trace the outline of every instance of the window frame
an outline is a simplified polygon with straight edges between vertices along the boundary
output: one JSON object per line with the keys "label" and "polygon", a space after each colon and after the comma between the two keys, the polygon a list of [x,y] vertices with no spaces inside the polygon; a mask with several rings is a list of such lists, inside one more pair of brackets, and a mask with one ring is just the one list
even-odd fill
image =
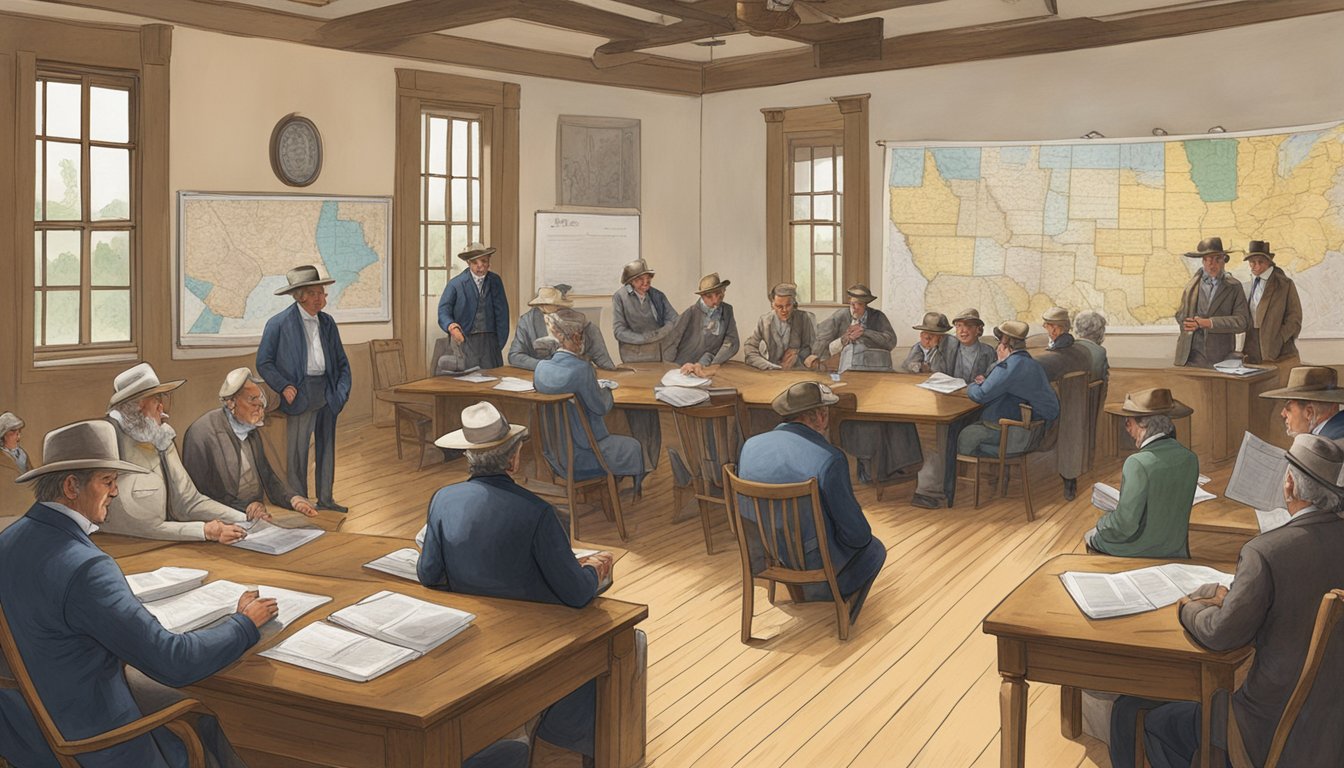
{"label": "window frame", "polygon": [[[469,232],[465,245],[479,241],[489,229],[490,174],[488,144],[492,115],[488,112],[476,110],[446,109],[432,105],[423,105],[421,111],[421,161],[419,169],[419,230],[420,256],[417,282],[420,299],[440,295],[430,290],[431,274],[438,271],[446,271],[445,284],[467,267],[457,259],[451,236],[453,227],[465,224]],[[468,176],[455,176],[452,160],[452,122],[461,120],[477,123],[479,145],[475,176],[470,175],[472,146],[469,138],[467,148]],[[427,170],[431,139],[427,121],[432,118],[442,118],[449,122],[448,142],[445,151],[445,173],[439,174]],[[429,197],[430,181],[433,177],[445,179],[444,219],[438,220],[429,218]],[[428,230],[430,226],[443,226],[445,250],[443,267],[429,265]],[[467,219],[460,223],[452,214],[452,181],[459,178],[467,179]],[[479,182],[476,219],[471,218],[471,181]],[[476,239],[469,233],[477,231]]]}

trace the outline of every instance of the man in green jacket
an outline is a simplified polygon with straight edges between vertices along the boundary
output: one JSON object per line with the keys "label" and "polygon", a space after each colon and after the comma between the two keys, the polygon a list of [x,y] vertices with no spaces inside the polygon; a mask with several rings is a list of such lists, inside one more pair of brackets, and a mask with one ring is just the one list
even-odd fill
{"label": "man in green jacket", "polygon": [[1154,388],[1127,394],[1122,407],[1125,417],[1125,428],[1139,448],[1123,465],[1120,498],[1116,509],[1103,515],[1095,527],[1083,536],[1088,548],[1102,554],[1127,557],[1188,558],[1188,523],[1199,474],[1199,463],[1196,455],[1176,440],[1170,413],[1183,405],[1173,400],[1169,388]]}

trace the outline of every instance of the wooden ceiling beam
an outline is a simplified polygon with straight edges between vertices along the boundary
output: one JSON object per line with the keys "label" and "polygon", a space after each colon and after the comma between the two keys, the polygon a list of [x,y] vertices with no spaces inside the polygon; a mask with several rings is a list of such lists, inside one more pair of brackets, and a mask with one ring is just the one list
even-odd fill
{"label": "wooden ceiling beam", "polygon": [[812,51],[788,52],[739,57],[704,65],[704,93],[709,93],[778,85],[818,78],[1086,49],[1186,35],[1344,10],[1344,0],[1241,0],[1229,3],[1121,16],[1108,19],[1071,18],[1043,15],[1035,19],[928,32],[885,38],[882,59],[841,64],[822,70],[816,68]]}
{"label": "wooden ceiling beam", "polygon": [[[595,53],[603,55],[629,53],[656,47],[691,42],[718,34],[725,34],[728,30],[713,30],[700,23],[683,21],[663,28],[660,32],[644,37],[613,40],[597,48]],[[751,31],[734,21],[734,31]]]}
{"label": "wooden ceiling beam", "polygon": [[416,35],[512,17],[521,4],[521,0],[491,0],[483,3],[476,0],[408,0],[400,3],[373,9],[328,21],[318,30],[322,44],[339,48],[352,48],[389,42]]}
{"label": "wooden ceiling beam", "polygon": [[[569,0],[519,0],[517,7],[510,15],[514,18],[610,39],[635,38],[653,35],[664,31],[665,25],[643,21],[630,17]],[[698,27],[705,27],[701,22],[692,22]]]}
{"label": "wooden ceiling beam", "polygon": [[615,0],[616,2],[688,21],[699,21],[719,27],[722,32],[732,31],[732,21],[722,14],[702,8],[709,3],[699,3],[681,2],[677,0]]}

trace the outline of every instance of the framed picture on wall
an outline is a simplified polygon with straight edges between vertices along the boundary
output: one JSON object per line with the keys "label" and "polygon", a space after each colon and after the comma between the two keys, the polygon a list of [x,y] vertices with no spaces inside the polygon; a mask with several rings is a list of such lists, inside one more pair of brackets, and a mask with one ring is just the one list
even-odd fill
{"label": "framed picture on wall", "polygon": [[559,206],[638,209],[640,205],[641,176],[640,120],[634,119],[561,115],[557,122],[557,184],[556,199]]}

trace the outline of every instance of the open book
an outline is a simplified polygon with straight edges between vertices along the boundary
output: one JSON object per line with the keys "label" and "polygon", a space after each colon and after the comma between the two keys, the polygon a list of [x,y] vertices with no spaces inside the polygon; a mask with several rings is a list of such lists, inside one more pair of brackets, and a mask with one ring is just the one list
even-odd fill
{"label": "open book", "polygon": [[159,600],[177,595],[200,586],[208,574],[207,570],[166,566],[154,571],[127,575],[126,580],[136,598],[143,603]]}
{"label": "open book", "polygon": [[[416,549],[410,548],[403,548],[366,563],[364,567],[411,581],[418,582],[418,561],[420,553]],[[572,549],[577,560],[599,552],[591,549]],[[607,578],[599,582],[598,589],[599,593],[612,585],[612,573],[609,573]],[[417,539],[423,545],[423,536]],[[614,573],[614,562],[612,570]]]}
{"label": "open book", "polygon": [[1084,614],[1093,619],[1107,618],[1145,612],[1176,603],[1181,598],[1207,583],[1216,583],[1230,587],[1234,576],[1207,567],[1180,563],[1170,563],[1118,573],[1065,572],[1059,576],[1067,591]]}
{"label": "open book", "polygon": [[939,372],[935,372],[927,379],[916,386],[941,393],[950,394],[966,387],[968,383],[961,379]]}
{"label": "open book", "polygon": [[237,524],[249,531],[246,537],[230,545],[239,548],[271,555],[280,555],[293,550],[323,535],[326,531],[316,528],[285,528],[271,524],[263,520],[256,520]]}
{"label": "open book", "polygon": [[[240,598],[249,587],[227,580],[219,580],[177,595],[145,604],[145,608],[158,619],[165,629],[177,633],[185,633],[208,625],[235,612]],[[276,587],[258,586],[259,597],[277,599],[279,613],[274,621],[283,627],[315,608],[330,601],[331,597],[294,591]]]}
{"label": "open book", "polygon": [[[1094,484],[1091,504],[1105,512],[1114,511],[1118,506],[1121,491],[1107,484],[1098,482]],[[1217,496],[1201,487],[1197,487],[1192,502],[1192,506],[1202,502],[1217,498]]]}
{"label": "open book", "polygon": [[381,591],[330,615],[327,622],[315,622],[259,655],[356,682],[363,682],[377,677],[437,647],[469,627],[475,615],[389,591]]}

